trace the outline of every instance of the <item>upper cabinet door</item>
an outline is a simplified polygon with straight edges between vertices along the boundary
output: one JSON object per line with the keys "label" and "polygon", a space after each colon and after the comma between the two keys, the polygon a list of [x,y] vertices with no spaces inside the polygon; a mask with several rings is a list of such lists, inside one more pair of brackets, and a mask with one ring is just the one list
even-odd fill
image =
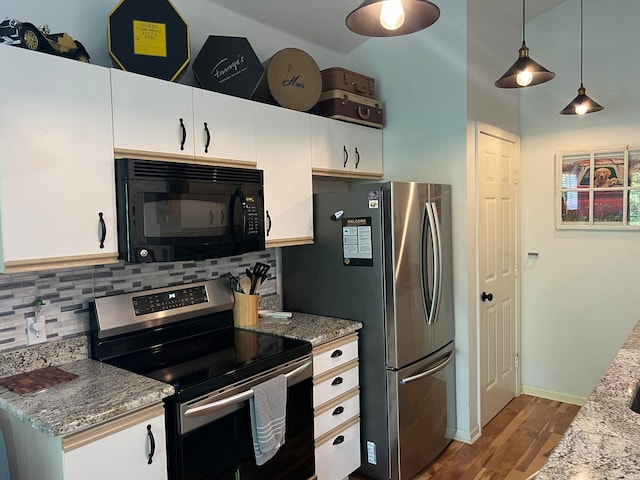
{"label": "upper cabinet door", "polygon": [[366,176],[382,176],[383,172],[383,159],[382,130],[370,127],[350,124],[351,156],[350,161],[352,174]]}
{"label": "upper cabinet door", "polygon": [[382,130],[318,116],[311,116],[312,136],[312,157],[313,173],[317,175],[369,178],[382,178],[383,174],[382,139]]}
{"label": "upper cabinet door", "polygon": [[197,160],[214,160],[218,163],[246,164],[254,167],[256,163],[255,112],[255,102],[196,88],[193,88],[194,131],[195,155]]}
{"label": "upper cabinet door", "polygon": [[0,189],[2,242],[0,267],[6,272],[49,268],[57,266],[106,263],[117,259],[117,245],[112,132],[109,70],[102,67],[15,47],[3,46],[0,50],[0,61],[5,71],[13,74],[0,75],[0,87],[5,94],[0,111],[1,150],[0,161]]}
{"label": "upper cabinet door", "polygon": [[311,120],[312,142],[312,163],[314,172],[319,174],[340,172],[347,173],[351,171],[350,162],[350,135],[348,125],[344,123],[328,118],[312,115]]}
{"label": "upper cabinet door", "polygon": [[193,108],[192,87],[119,70],[111,69],[111,86],[113,110],[114,147],[119,156],[133,155],[140,156],[148,155],[162,157],[169,156],[173,158],[194,158]]}
{"label": "upper cabinet door", "polygon": [[313,239],[313,222],[310,115],[296,111],[264,104],[256,103],[257,168],[264,170],[264,176],[266,241],[267,247],[274,247],[310,243]]}

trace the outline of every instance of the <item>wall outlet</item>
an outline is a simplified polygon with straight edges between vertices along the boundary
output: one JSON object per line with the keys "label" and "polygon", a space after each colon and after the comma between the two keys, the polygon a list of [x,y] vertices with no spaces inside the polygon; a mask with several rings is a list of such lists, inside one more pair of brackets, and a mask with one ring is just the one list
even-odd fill
{"label": "wall outlet", "polygon": [[27,337],[28,345],[32,345],[41,343],[46,342],[46,325],[44,315],[41,315],[38,322],[35,321],[35,318],[27,318]]}

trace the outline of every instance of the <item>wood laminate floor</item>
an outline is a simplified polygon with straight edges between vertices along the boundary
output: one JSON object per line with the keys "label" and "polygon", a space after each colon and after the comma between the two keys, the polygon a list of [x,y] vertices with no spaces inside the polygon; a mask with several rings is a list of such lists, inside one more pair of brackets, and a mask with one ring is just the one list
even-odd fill
{"label": "wood laminate floor", "polygon": [[[522,395],[513,400],[483,428],[482,435],[473,445],[453,441],[436,461],[417,476],[414,480],[524,480],[528,478],[542,467],[551,451],[558,442],[580,408],[579,406],[539,398],[527,395]],[[350,480],[366,480],[366,477],[351,475]]]}

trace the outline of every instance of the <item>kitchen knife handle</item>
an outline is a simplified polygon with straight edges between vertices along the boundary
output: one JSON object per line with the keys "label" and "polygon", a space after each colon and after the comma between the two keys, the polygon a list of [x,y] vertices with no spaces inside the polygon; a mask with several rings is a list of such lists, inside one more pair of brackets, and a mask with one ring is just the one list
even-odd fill
{"label": "kitchen knife handle", "polygon": [[179,119],[181,131],[181,135],[180,150],[184,150],[184,145],[186,141],[186,129],[182,118]]}
{"label": "kitchen knife handle", "polygon": [[342,356],[343,353],[342,350],[338,349],[331,353],[331,358],[336,358]]}
{"label": "kitchen knife handle", "polygon": [[204,122],[204,129],[206,134],[206,138],[205,149],[204,148],[205,153],[208,153],[208,146],[209,148],[211,138],[209,129],[208,128],[207,122]]}
{"label": "kitchen knife handle", "polygon": [[346,168],[347,166],[348,161],[349,157],[348,150],[347,151],[346,146],[343,145],[343,156],[344,160],[343,164],[343,168]]}
{"label": "kitchen knife handle", "polygon": [[343,383],[343,378],[341,377],[337,377],[332,381],[331,385],[334,386],[335,386],[339,385]]}
{"label": "kitchen knife handle", "polygon": [[152,464],[153,458],[153,457],[155,453],[156,446],[154,437],[151,428],[152,428],[150,424],[148,424],[147,427],[147,433],[150,443],[150,452],[148,456],[148,465]]}
{"label": "kitchen knife handle", "polygon": [[103,212],[99,212],[99,216],[100,236],[100,241],[99,248],[103,249],[104,247],[104,243],[106,239],[107,230],[106,228],[106,224],[103,217]]}

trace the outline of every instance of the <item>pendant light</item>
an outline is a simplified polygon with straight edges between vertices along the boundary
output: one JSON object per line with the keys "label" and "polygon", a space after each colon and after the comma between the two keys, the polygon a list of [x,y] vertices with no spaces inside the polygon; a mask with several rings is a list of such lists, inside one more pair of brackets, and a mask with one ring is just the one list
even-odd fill
{"label": "pendant light", "polygon": [[522,25],[522,45],[519,51],[519,57],[513,65],[504,73],[502,77],[495,82],[495,86],[501,88],[521,88],[541,84],[554,78],[555,74],[542,66],[529,57],[529,50],[525,42],[525,0],[523,0]]}
{"label": "pendant light", "polygon": [[580,86],[578,90],[578,95],[559,113],[565,115],[583,115],[587,113],[599,112],[605,108],[603,107],[586,95],[586,90],[583,84],[583,4],[583,0],[580,0],[580,14],[581,18],[580,39]]}
{"label": "pendant light", "polygon": [[378,37],[400,36],[418,31],[428,27],[437,21],[440,15],[440,10],[438,6],[426,0],[365,0],[361,5],[350,13],[346,19],[346,25],[351,31],[365,36]]}

